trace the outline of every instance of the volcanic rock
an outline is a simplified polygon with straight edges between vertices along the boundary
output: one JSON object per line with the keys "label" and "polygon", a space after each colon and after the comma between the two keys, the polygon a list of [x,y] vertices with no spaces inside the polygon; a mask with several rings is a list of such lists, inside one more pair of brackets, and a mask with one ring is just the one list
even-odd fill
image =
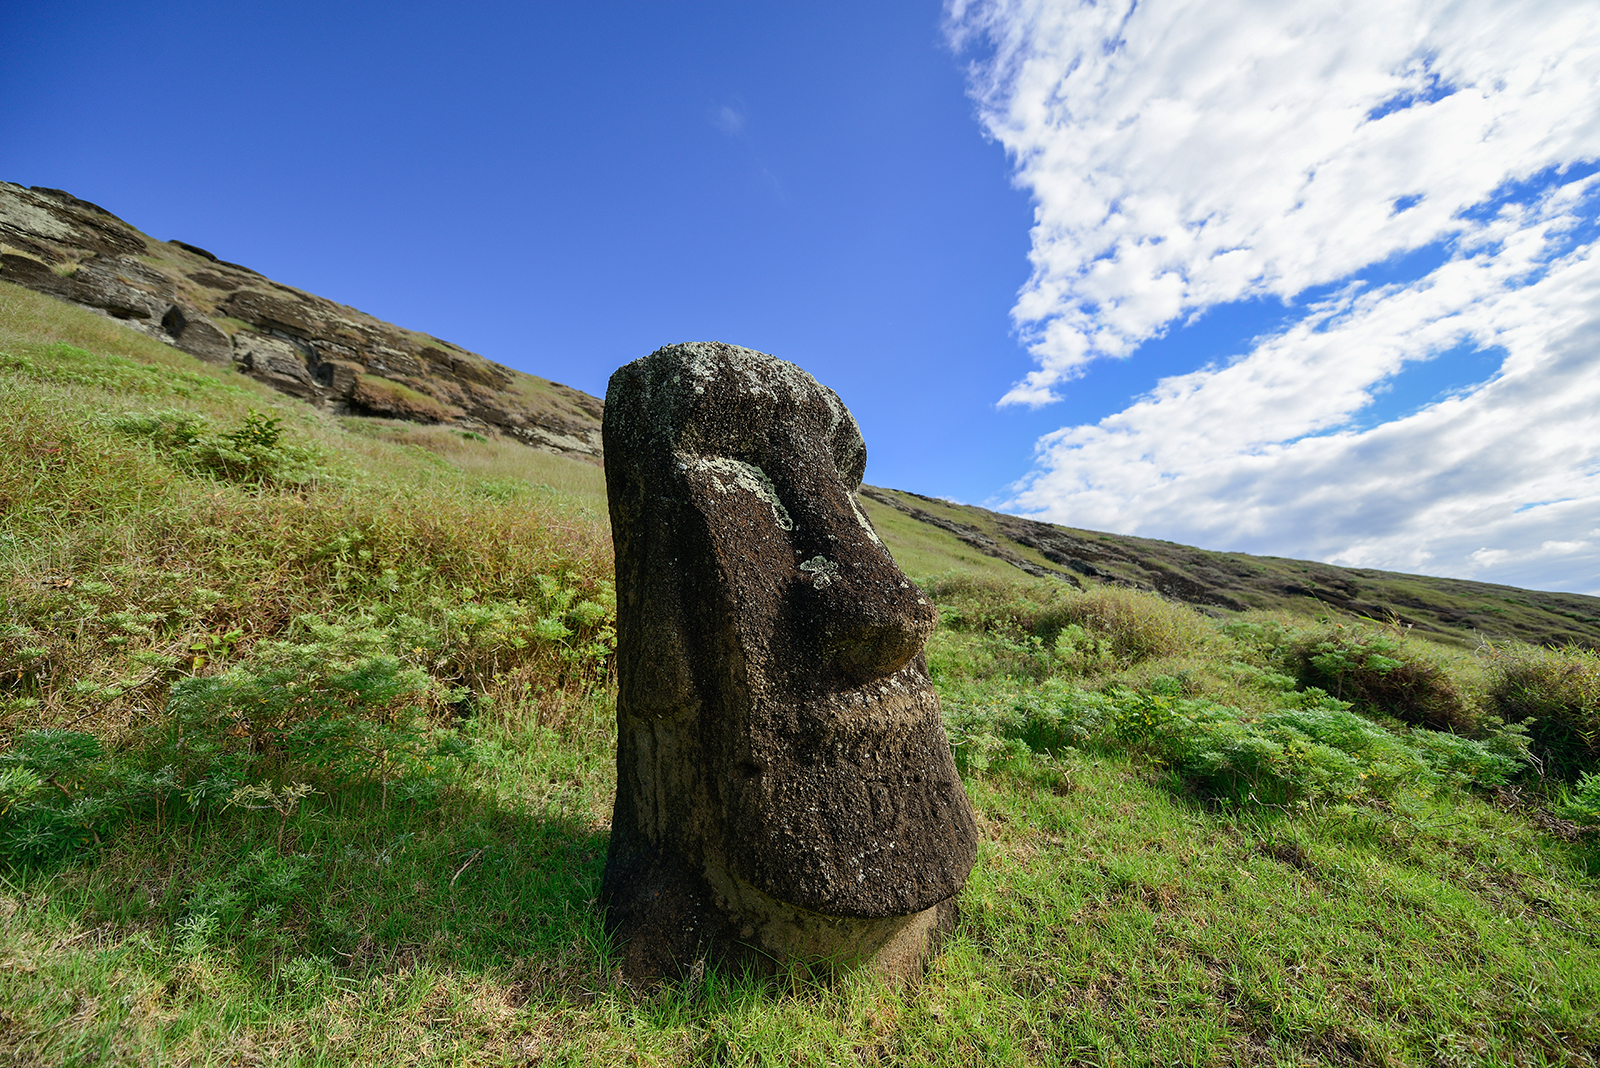
{"label": "volcanic rock", "polygon": [[857,424],[836,395],[793,364],[728,344],[671,345],[620,369],[609,382],[603,431],[618,586],[618,787],[602,899],[630,978],[667,976],[710,956],[762,972],[794,962],[869,966],[899,977],[914,974],[955,919],[954,901],[974,862],[977,829],[950,753],[922,650],[935,621],[935,608],[896,566],[856,499],[867,457]]}
{"label": "volcanic rock", "polygon": [[282,339],[256,333],[241,331],[233,337],[233,359],[246,371],[284,392],[307,399],[320,399],[318,387],[302,351],[295,345]]}
{"label": "volcanic rock", "polygon": [[161,326],[180,349],[213,363],[226,363],[232,358],[233,345],[229,337],[217,325],[194,309],[175,304],[170,306],[161,319]]}

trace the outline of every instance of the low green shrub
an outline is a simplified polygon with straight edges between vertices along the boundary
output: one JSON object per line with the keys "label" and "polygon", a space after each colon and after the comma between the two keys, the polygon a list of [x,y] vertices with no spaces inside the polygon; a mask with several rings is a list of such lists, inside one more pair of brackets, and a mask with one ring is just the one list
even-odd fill
{"label": "low green shrub", "polygon": [[1005,674],[1038,680],[1054,675],[1090,675],[1117,670],[1154,658],[1178,655],[1197,649],[1213,636],[1214,630],[1206,620],[1187,607],[1150,593],[1106,585],[1081,591],[1058,583],[1007,582],[972,573],[954,573],[936,577],[924,586],[939,606],[942,626],[958,632],[984,636],[982,657],[990,662],[977,669],[990,676]]}
{"label": "low green shrub", "polygon": [[58,728],[24,731],[0,757],[0,866],[33,867],[61,861],[111,839],[125,819],[145,818],[161,826],[173,818],[194,818],[228,809],[271,809],[280,816],[279,841],[289,815],[305,796],[378,786],[382,804],[428,800],[455,782],[472,749],[456,732],[433,727],[427,710],[440,699],[429,676],[388,656],[367,656],[344,662],[319,659],[326,647],[265,643],[258,658],[218,675],[183,679],[173,687],[161,729],[140,746],[112,752],[88,733]]}
{"label": "low green shrub", "polygon": [[1600,773],[1583,773],[1572,787],[1566,791],[1554,807],[1557,815],[1581,824],[1592,826],[1600,825]]}
{"label": "low green shrub", "polygon": [[319,451],[285,442],[281,417],[270,416],[250,408],[239,426],[225,433],[213,433],[205,416],[176,409],[128,413],[112,418],[108,425],[122,433],[149,441],[167,460],[187,470],[242,484],[269,486],[299,486],[327,477]]}
{"label": "low green shrub", "polygon": [[1508,722],[1527,722],[1534,755],[1546,774],[1570,781],[1587,772],[1600,772],[1600,654],[1575,647],[1554,650],[1519,644],[1495,649],[1488,655],[1488,699],[1493,712]]}
{"label": "low green shrub", "polygon": [[[1214,636],[1214,628],[1206,619],[1187,606],[1153,593],[1112,586],[1096,586],[1082,592],[1073,591],[1040,616],[1039,625],[1042,635],[1066,655],[1086,655],[1090,662],[1109,659],[1122,666],[1156,658],[1181,655],[1198,649]],[[1092,635],[1100,642],[1097,649],[1088,640]]]}
{"label": "low green shrub", "polygon": [[284,927],[285,911],[313,880],[312,863],[303,856],[285,856],[269,848],[258,848],[245,856],[242,863],[197,882],[177,909],[173,927],[177,952],[190,957],[219,946],[252,950],[285,949],[295,944],[295,934]]}
{"label": "low green shrub", "polygon": [[0,859],[25,864],[47,863],[92,844],[119,807],[121,784],[98,740],[84,733],[58,728],[26,732],[15,740],[10,750],[0,754]]}
{"label": "low green shrub", "polygon": [[1340,624],[1299,633],[1288,639],[1282,651],[1287,667],[1302,687],[1317,687],[1365,712],[1391,716],[1411,725],[1468,735],[1478,735],[1483,725],[1449,671],[1417,642],[1378,629]]}
{"label": "low green shrub", "polygon": [[1513,730],[1482,741],[1419,728],[1400,736],[1352,711],[1349,704],[1316,689],[1283,693],[1272,711],[1258,713],[1200,697],[1185,697],[1179,680],[1170,679],[1146,692],[1115,687],[1100,693],[1057,684],[1018,694],[986,697],[979,687],[953,693],[946,705],[946,722],[959,768],[971,773],[1017,762],[1028,754],[1084,749],[1133,752],[1174,773],[1196,795],[1215,800],[1285,804],[1303,801],[1386,799],[1407,791],[1430,792],[1452,787],[1486,788],[1508,783],[1526,767],[1526,739]]}

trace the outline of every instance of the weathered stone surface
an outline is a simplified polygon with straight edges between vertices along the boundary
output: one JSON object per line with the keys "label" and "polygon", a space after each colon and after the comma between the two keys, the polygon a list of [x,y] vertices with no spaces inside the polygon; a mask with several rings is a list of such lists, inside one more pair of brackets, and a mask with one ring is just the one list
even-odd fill
{"label": "weathered stone surface", "polygon": [[325,331],[325,325],[306,302],[296,301],[286,297],[251,289],[242,289],[232,292],[218,307],[225,314],[268,330],[280,331],[305,339],[317,337]]}
{"label": "weathered stone surface", "polygon": [[318,371],[319,378],[325,383],[333,395],[344,397],[351,397],[358,387],[362,369],[360,364],[336,359],[325,360],[319,364]]}
{"label": "weathered stone surface", "polygon": [[8,240],[13,234],[24,239],[34,238],[95,254],[115,255],[122,254],[139,255],[148,250],[143,237],[104,209],[59,190],[36,187],[28,189],[8,183],[0,183],[0,240]]}
{"label": "weathered stone surface", "polygon": [[322,394],[301,350],[293,344],[283,339],[241,330],[232,340],[232,357],[245,371],[287,393],[315,402],[320,402]]}
{"label": "weathered stone surface", "polygon": [[175,304],[170,306],[161,319],[161,327],[180,349],[213,363],[226,363],[232,358],[233,348],[231,339],[214,323],[194,309]]}
{"label": "weathered stone surface", "polygon": [[115,318],[146,320],[158,323],[175,296],[173,285],[165,276],[130,257],[97,255],[84,262],[63,281],[68,298],[78,303],[102,309]]}
{"label": "weathered stone surface", "polygon": [[10,252],[0,252],[0,279],[38,290],[49,291],[60,289],[60,280],[51,269],[50,265],[39,257]]}
{"label": "weathered stone surface", "polygon": [[601,451],[601,442],[596,440],[600,435],[592,431],[580,434],[563,432],[536,425],[517,425],[509,428],[508,432],[519,440],[531,446],[554,454]]}
{"label": "weathered stone surface", "polygon": [[186,276],[203,286],[217,290],[228,291],[239,288],[246,280],[235,276],[225,276],[212,271],[202,271],[191,272]]}
{"label": "weathered stone surface", "polygon": [[935,608],[896,566],[855,499],[866,464],[858,425],[835,394],[790,363],[732,345],[702,343],[667,347],[616,371],[608,389],[603,433],[618,582],[618,788],[603,893],[608,923],[623,944],[625,972],[638,979],[670,974],[709,954],[761,969],[797,958],[863,963],[901,975],[914,971],[955,917],[953,902],[975,860],[976,826],[952,760],[921,649],[935,622]]}
{"label": "weathered stone surface", "polygon": [[592,460],[600,459],[599,400],[522,374],[439,339],[402,329],[354,309],[273,281],[183,241],[153,241],[105,210],[57,190],[31,189],[0,181],[0,279],[95,309],[207,360],[232,360],[236,346],[214,320],[225,316],[249,326],[237,350],[239,369],[278,389],[345,414],[370,414],[458,425],[507,435],[539,448]]}
{"label": "weathered stone surface", "polygon": [[169,243],[179,248],[212,262],[217,262],[217,257],[213,254],[206,250],[197,246],[178,240],[173,239]]}

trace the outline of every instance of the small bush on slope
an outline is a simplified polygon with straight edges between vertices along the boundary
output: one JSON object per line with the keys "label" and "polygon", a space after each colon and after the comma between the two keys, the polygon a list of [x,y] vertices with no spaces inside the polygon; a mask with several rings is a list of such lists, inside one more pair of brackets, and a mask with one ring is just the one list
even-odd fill
{"label": "small bush on slope", "polygon": [[1318,687],[1364,711],[1392,716],[1408,724],[1474,736],[1481,729],[1477,716],[1448,669],[1418,641],[1379,628],[1338,625],[1306,631],[1292,638],[1282,651],[1288,668],[1303,687]]}
{"label": "small bush on slope", "polygon": [[[1006,674],[1038,680],[1055,674],[1088,675],[1117,670],[1152,659],[1174,656],[1195,651],[1216,635],[1213,626],[1190,609],[1151,593],[1107,586],[1078,590],[1056,583],[1010,583],[975,574],[951,573],[928,580],[923,586],[939,605],[943,628],[982,637],[965,669],[991,676]],[[955,648],[945,647],[943,655],[963,656]]]}
{"label": "small bush on slope", "polygon": [[[1444,665],[1419,644],[1363,631],[1347,638],[1340,628],[1295,629],[1273,621],[1235,621],[1220,629],[1188,608],[1136,591],[1113,589],[1092,593],[954,578],[929,582],[949,629],[930,643],[929,666],[947,697],[945,712],[958,763],[970,771],[1028,763],[1031,754],[1086,748],[1105,753],[1131,752],[1174,774],[1184,789],[1206,799],[1283,805],[1303,801],[1386,801],[1402,794],[1426,795],[1459,787],[1484,789],[1506,783],[1527,768],[1527,737],[1516,729],[1482,729],[1477,740],[1423,726],[1392,729],[1357,712],[1375,713],[1393,725],[1395,692],[1419,706],[1418,692],[1467,707]],[[1308,658],[1316,669],[1357,677],[1369,699],[1363,708],[1282,672]],[[1380,704],[1373,679],[1387,679],[1393,689]],[[1092,690],[1068,680],[1088,675]],[[1056,626],[1054,647],[1042,639]]]}
{"label": "small bush on slope", "polygon": [[1489,657],[1489,701],[1495,713],[1510,723],[1528,721],[1533,751],[1548,775],[1570,780],[1585,772],[1600,772],[1600,654],[1575,648],[1552,650],[1516,644],[1493,649]]}
{"label": "small bush on slope", "polygon": [[1585,825],[1600,825],[1600,773],[1583,773],[1573,787],[1563,795],[1555,809],[1557,816]]}
{"label": "small bush on slope", "polygon": [[318,451],[286,442],[282,416],[269,416],[251,408],[236,429],[226,433],[213,433],[205,416],[176,409],[126,413],[107,422],[110,427],[125,434],[150,441],[163,457],[186,471],[208,474],[227,481],[260,486],[298,486],[323,478]]}
{"label": "small bush on slope", "polygon": [[185,678],[174,686],[163,723],[139,743],[108,750],[91,734],[57,727],[23,731],[0,757],[0,868],[43,866],[109,843],[127,819],[144,819],[161,828],[175,821],[191,822],[233,806],[275,809],[285,821],[299,801],[313,792],[336,796],[373,783],[381,789],[384,803],[429,800],[454,781],[471,748],[454,731],[430,727],[429,707],[438,703],[429,676],[385,656],[345,660],[327,642],[273,643],[250,663],[213,676]]}
{"label": "small bush on slope", "polygon": [[1109,753],[1130,751],[1171,772],[1201,798],[1282,805],[1302,801],[1389,800],[1403,793],[1425,795],[1456,787],[1485,788],[1507,783],[1525,769],[1525,750],[1515,733],[1482,742],[1424,729],[1398,735],[1351,711],[1349,705],[1318,690],[1281,693],[1270,712],[1246,710],[1207,699],[1181,696],[1179,681],[1170,678],[1153,693],[1114,687],[1104,692],[1083,691],[1060,683],[1019,695],[973,689],[946,703],[946,718],[959,766],[977,771],[1037,754],[1086,749]]}

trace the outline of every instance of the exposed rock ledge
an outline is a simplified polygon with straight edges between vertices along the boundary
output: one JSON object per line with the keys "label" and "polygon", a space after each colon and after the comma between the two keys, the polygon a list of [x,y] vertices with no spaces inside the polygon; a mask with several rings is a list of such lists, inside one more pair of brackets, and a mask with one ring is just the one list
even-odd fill
{"label": "exposed rock ledge", "polygon": [[599,461],[602,401],[578,390],[513,370],[444,341],[395,326],[354,309],[281,284],[185,242],[153,240],[105,210],[62,191],[0,182],[0,278],[99,311],[209,362],[232,365],[283,392],[340,413],[406,419],[505,434],[536,448]]}

